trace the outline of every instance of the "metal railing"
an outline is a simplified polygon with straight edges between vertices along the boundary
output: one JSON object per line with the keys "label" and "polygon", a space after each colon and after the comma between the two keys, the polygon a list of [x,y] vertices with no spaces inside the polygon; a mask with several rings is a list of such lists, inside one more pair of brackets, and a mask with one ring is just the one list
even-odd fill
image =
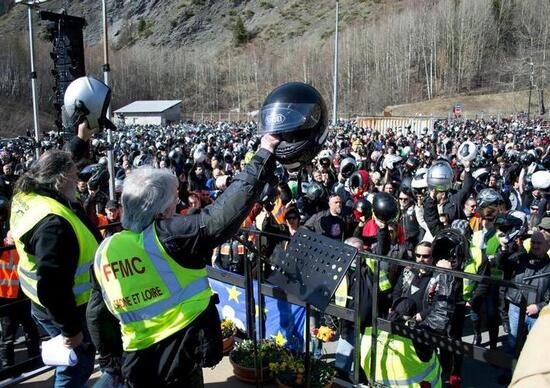
{"label": "metal railing", "polygon": [[[467,356],[479,361],[511,370],[515,365],[517,359],[502,351],[488,349],[444,336],[426,332],[389,321],[378,317],[378,290],[380,274],[380,261],[413,268],[448,274],[459,278],[468,279],[479,283],[524,290],[528,292],[536,292],[535,286],[497,279],[395,258],[375,255],[364,251],[359,251],[361,260],[357,260],[357,275],[368,269],[364,257],[374,259],[376,264],[373,274],[372,305],[372,326],[371,363],[368,375],[371,382],[376,382],[376,339],[378,331],[385,331],[415,340],[422,343],[449,349],[456,354]],[[267,296],[286,301],[306,308],[305,332],[306,382],[310,382],[309,364],[311,356],[309,350],[310,337],[309,318],[311,307],[303,301],[280,288],[263,282],[263,269],[261,264],[266,258],[261,256],[261,238],[257,239],[258,247],[245,239],[234,236],[234,238],[259,255],[259,262],[256,268],[258,311],[264,311],[262,297]],[[258,314],[259,323],[257,337],[255,324],[255,308],[253,293],[253,277],[251,264],[247,258],[245,262],[244,276],[211,267],[207,267],[208,277],[245,289],[247,321],[247,333],[256,343],[256,337],[264,338],[263,321],[263,314]],[[360,345],[362,336],[359,309],[360,303],[354,303],[354,309],[329,304],[323,313],[355,323],[355,342],[353,383],[359,383],[360,353]],[[14,377],[35,368],[35,374],[30,373],[29,378],[54,368],[39,368],[43,365],[40,357],[34,357],[11,367],[0,370],[0,381]],[[289,236],[261,231],[254,229],[240,229],[246,235],[254,234],[260,237],[266,236],[289,240]],[[255,346],[255,363],[257,380],[256,385],[261,383],[262,365]],[[354,301],[360,301],[361,276],[357,276]],[[520,316],[518,334],[526,329]],[[0,253],[14,248],[14,246],[0,247]],[[517,350],[521,349],[523,336],[519,335]],[[0,306],[0,315],[6,309],[11,305]],[[106,228],[121,225],[116,223],[104,226]],[[519,310],[525,312],[525,308]]]}

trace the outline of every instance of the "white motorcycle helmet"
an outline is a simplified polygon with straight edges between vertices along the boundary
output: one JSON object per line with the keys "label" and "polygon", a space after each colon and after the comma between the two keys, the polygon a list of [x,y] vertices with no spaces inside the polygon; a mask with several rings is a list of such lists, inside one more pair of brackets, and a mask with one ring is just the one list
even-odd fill
{"label": "white motorcycle helmet", "polygon": [[99,128],[102,129],[106,128],[115,130],[116,126],[110,121],[106,117],[107,110],[110,103],[111,93],[111,89],[104,83],[92,77],[86,76],[77,79],[70,83],[65,92],[64,99],[64,104],[62,108],[62,116],[63,126],[68,129],[73,128],[86,119],[91,129]]}
{"label": "white motorcycle helmet", "polygon": [[546,191],[550,189],[550,171],[544,170],[542,171],[538,171],[533,173],[531,179],[532,184],[534,189],[536,189]]}
{"label": "white motorcycle helmet", "polygon": [[393,169],[396,165],[402,161],[402,160],[401,156],[395,155],[386,155],[382,164],[382,167],[385,169],[393,170]]}
{"label": "white motorcycle helmet", "polygon": [[430,167],[427,174],[427,182],[429,189],[435,189],[441,192],[448,191],[452,187],[453,177],[453,172],[451,167],[448,162],[442,161],[438,161]]}
{"label": "white motorcycle helmet", "polygon": [[203,163],[206,159],[207,156],[205,151],[204,148],[200,147],[197,147],[193,153],[193,158],[195,163]]}
{"label": "white motorcycle helmet", "polygon": [[459,160],[464,161],[474,161],[477,155],[477,147],[473,142],[469,141],[464,141],[460,146],[458,150],[457,156]]}
{"label": "white motorcycle helmet", "polygon": [[419,169],[418,169],[412,181],[411,187],[414,189],[425,189],[428,187],[428,183],[427,179],[428,169],[426,168],[421,168]]}

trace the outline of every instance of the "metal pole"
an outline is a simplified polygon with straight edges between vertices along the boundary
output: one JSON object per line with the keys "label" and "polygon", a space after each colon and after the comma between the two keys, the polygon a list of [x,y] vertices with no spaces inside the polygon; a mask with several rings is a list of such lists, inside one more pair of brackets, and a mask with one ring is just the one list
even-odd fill
{"label": "metal pole", "polygon": [[[257,330],[260,340],[264,339],[265,333],[263,327],[264,323],[263,316],[263,298],[261,289],[262,283],[262,271],[263,263],[261,258],[262,246],[262,238],[260,237],[258,244],[258,249],[260,253],[256,262],[257,276],[257,281],[258,319],[258,323]],[[258,371],[259,381],[263,382],[263,361],[261,357],[258,358],[259,364],[257,371]],[[246,235],[244,238],[247,239]],[[247,258],[244,259],[247,260]]]}
{"label": "metal pole", "polygon": [[311,366],[310,343],[311,339],[310,324],[311,312],[309,303],[306,302],[305,307],[306,316],[305,319],[305,361],[304,359],[305,366],[306,388],[309,388],[311,383]]}
{"label": "metal pole", "polygon": [[359,252],[356,257],[355,282],[354,305],[354,326],[355,324],[354,333],[354,346],[353,381],[354,384],[359,384],[359,380],[360,376],[359,373],[361,365],[360,366],[361,354],[360,354],[362,335],[361,329],[360,308],[360,298],[362,286],[362,275],[364,263],[363,262],[363,256]]}
{"label": "metal pole", "polygon": [[337,125],[338,111],[337,113],[338,107],[338,35],[339,13],[339,4],[338,0],[336,0],[336,7],[335,37],[334,64],[333,87],[333,112],[332,125],[335,126]]}
{"label": "metal pole", "polygon": [[[258,308],[258,334],[260,339],[264,339],[265,335],[264,324],[265,324],[263,315],[264,311],[263,294],[262,296],[261,288],[263,280],[263,263],[260,254],[256,263],[257,267],[257,282],[258,290],[257,288]],[[262,239],[260,238],[258,242],[258,248],[261,254],[262,250]]]}
{"label": "metal pole", "polygon": [[[108,53],[108,26],[107,21],[106,0],[102,0],[102,8],[104,44],[104,60],[103,69],[104,83],[109,86],[109,73],[110,69]],[[112,133],[111,129],[108,129],[107,134],[108,146],[107,155],[109,176],[110,174],[109,183],[109,197],[112,201],[115,199],[115,184],[114,161],[114,157],[112,147]],[[111,107],[109,106],[107,110],[107,118],[111,120]]]}
{"label": "metal pole", "polygon": [[33,34],[32,13],[32,9],[33,5],[30,1],[28,4],[27,2],[28,10],[28,19],[29,41],[30,62],[31,66],[31,87],[32,91],[33,113],[33,118],[35,138],[36,143],[35,154],[37,159],[39,158],[40,154],[39,119],[38,114],[38,105],[36,87],[37,74],[35,70],[34,63],[34,53]]}
{"label": "metal pole", "polygon": [[375,386],[376,377],[377,351],[377,331],[378,321],[377,323],[378,315],[378,297],[380,269],[380,263],[378,260],[374,260],[373,286],[372,295],[372,323],[371,342],[371,346],[370,371],[369,376],[371,385]]}
{"label": "metal pole", "polygon": [[534,68],[534,64],[535,63],[531,62],[529,64],[531,68],[530,78],[529,91],[528,105],[527,118],[527,123],[529,120],[530,116],[531,102],[532,90],[533,84]]}

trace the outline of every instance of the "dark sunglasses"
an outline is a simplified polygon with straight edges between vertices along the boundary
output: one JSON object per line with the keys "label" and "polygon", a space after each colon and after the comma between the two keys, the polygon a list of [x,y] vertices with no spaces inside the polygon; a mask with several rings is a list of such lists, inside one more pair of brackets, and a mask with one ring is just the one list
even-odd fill
{"label": "dark sunglasses", "polygon": [[421,254],[415,253],[415,256],[418,258],[428,259],[432,256],[429,254]]}
{"label": "dark sunglasses", "polygon": [[404,198],[400,197],[399,200],[402,201],[406,201],[410,199],[407,197]]}

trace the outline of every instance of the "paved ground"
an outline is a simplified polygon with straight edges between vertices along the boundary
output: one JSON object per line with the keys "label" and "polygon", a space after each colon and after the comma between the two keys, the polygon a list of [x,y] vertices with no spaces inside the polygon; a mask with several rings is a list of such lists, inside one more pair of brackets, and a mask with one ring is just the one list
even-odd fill
{"label": "paved ground", "polygon": [[[476,387],[491,388],[495,388],[502,387],[495,382],[501,372],[496,368],[484,363],[466,359],[464,363],[464,371],[463,375],[464,381],[464,388]],[[221,363],[214,368],[204,369],[205,386],[209,388],[223,387],[240,388],[250,388],[255,385],[239,381],[233,376],[232,367],[229,362],[228,357],[224,357]],[[19,384],[18,386],[33,388],[44,388],[52,386],[53,378],[53,372],[48,372]],[[92,387],[99,376],[101,372],[97,371],[91,377],[88,387]],[[335,343],[329,345],[325,351],[330,352],[335,350]],[[275,387],[275,384],[267,384],[263,387]],[[465,337],[465,340],[470,340],[472,337]],[[488,341],[488,337],[483,339]]]}
{"label": "paved ground", "polygon": [[[476,387],[491,388],[495,388],[502,387],[495,382],[502,371],[497,368],[487,364],[469,359],[465,359],[463,371],[464,388]],[[219,365],[212,369],[208,368],[203,370],[204,374],[205,386],[211,388],[219,387],[246,388],[254,387],[254,384],[245,383],[240,381],[233,376],[232,367],[229,362],[228,357],[224,357],[222,361]],[[37,388],[44,388],[52,386],[53,378],[53,371],[49,371],[38,376],[18,384],[18,386]],[[336,347],[336,342],[326,344],[323,351],[330,361],[330,354],[334,354]],[[26,352],[19,345],[17,352],[17,360],[23,360],[26,356]],[[89,382],[88,386],[91,388],[101,373],[96,370]],[[462,339],[467,342],[471,342],[472,336],[467,335]],[[483,339],[484,343],[488,342],[488,334],[484,332]],[[506,338],[502,328],[500,333],[502,341]],[[275,384],[266,384],[265,387],[275,387]],[[0,382],[0,387],[6,386],[5,382]],[[464,332],[468,333],[469,328],[467,326]],[[19,342],[22,342],[22,337]]]}

